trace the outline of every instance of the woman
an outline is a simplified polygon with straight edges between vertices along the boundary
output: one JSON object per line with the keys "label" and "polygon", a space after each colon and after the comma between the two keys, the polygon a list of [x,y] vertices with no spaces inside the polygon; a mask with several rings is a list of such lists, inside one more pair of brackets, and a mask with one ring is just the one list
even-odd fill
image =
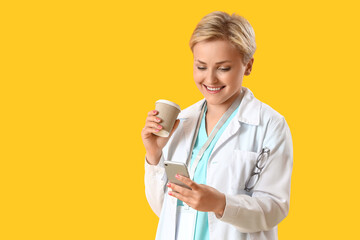
{"label": "woman", "polygon": [[[253,55],[256,48],[254,31],[247,20],[235,14],[231,16],[223,12],[214,12],[205,16],[199,23],[194,31],[189,44],[194,56],[194,81],[205,99],[181,111],[169,138],[163,138],[152,134],[163,128],[155,110],[149,112],[142,134],[142,139],[146,150],[145,173],[145,189],[148,202],[155,213],[160,217],[156,239],[168,240],[173,239],[277,239],[277,224],[287,216],[289,209],[290,181],[292,168],[292,141],[290,132],[284,117],[265,104],[256,99],[250,90],[242,86],[243,76],[251,74],[254,59]],[[191,190],[172,183],[168,183],[163,164],[165,160],[177,161],[187,163],[190,169],[195,169],[192,179],[181,176],[176,177],[188,186]]]}

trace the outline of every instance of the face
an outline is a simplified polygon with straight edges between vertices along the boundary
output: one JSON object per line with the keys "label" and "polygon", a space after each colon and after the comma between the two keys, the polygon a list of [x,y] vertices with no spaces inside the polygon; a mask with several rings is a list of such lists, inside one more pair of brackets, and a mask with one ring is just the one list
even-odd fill
{"label": "face", "polygon": [[227,41],[223,40],[216,40],[212,41],[205,41],[197,43],[193,48],[194,62],[194,67],[193,74],[196,85],[207,101],[208,106],[215,105],[223,107],[227,109],[236,98],[240,94],[244,75],[249,75],[252,69],[253,57],[247,64],[243,63],[242,56],[236,49],[234,46]]}

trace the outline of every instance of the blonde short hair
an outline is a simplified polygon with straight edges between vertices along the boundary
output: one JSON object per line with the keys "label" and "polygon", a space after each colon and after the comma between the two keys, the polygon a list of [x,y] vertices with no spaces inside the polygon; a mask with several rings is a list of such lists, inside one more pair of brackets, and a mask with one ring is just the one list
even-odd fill
{"label": "blonde short hair", "polygon": [[256,49],[255,36],[254,30],[250,24],[245,18],[234,13],[230,16],[227,12],[215,11],[203,17],[197,25],[191,37],[189,45],[192,51],[194,47],[197,43],[202,41],[221,40],[227,40],[234,46],[238,49],[240,53],[243,57],[243,61],[246,63],[252,58],[254,53]]}

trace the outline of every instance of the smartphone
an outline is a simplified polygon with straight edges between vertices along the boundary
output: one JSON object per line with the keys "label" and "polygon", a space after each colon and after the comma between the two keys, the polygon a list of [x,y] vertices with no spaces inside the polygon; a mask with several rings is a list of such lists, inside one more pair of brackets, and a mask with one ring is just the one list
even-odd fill
{"label": "smartphone", "polygon": [[165,170],[168,178],[169,182],[176,184],[189,189],[191,190],[191,188],[175,178],[175,175],[178,174],[189,178],[189,175],[188,170],[186,164],[180,162],[168,161],[164,161]]}

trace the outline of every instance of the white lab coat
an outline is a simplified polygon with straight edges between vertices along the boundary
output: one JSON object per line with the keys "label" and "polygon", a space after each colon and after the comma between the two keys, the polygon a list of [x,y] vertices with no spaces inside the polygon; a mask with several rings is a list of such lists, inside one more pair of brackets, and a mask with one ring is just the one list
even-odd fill
{"label": "white lab coat", "polygon": [[[208,162],[206,183],[226,195],[226,204],[223,216],[219,218],[212,212],[208,213],[210,240],[258,240],[262,239],[271,240],[277,239],[277,225],[287,216],[289,209],[290,185],[293,155],[291,134],[284,117],[267,105],[257,100],[249,89],[243,87],[244,96],[237,114],[231,121],[215,145]],[[158,165],[149,165],[145,160],[145,190],[147,199],[153,211],[160,217],[158,227],[156,239],[163,240],[175,240],[177,199],[167,194],[168,190],[166,186],[167,178],[163,165],[164,160],[176,161],[185,163],[191,150],[191,142],[194,136],[196,125],[204,99],[182,111],[179,115],[180,123],[177,129],[163,150],[161,159]],[[263,147],[269,147],[270,155],[262,172],[260,179],[251,193],[244,192],[245,182],[249,177],[255,164],[258,154]]]}

